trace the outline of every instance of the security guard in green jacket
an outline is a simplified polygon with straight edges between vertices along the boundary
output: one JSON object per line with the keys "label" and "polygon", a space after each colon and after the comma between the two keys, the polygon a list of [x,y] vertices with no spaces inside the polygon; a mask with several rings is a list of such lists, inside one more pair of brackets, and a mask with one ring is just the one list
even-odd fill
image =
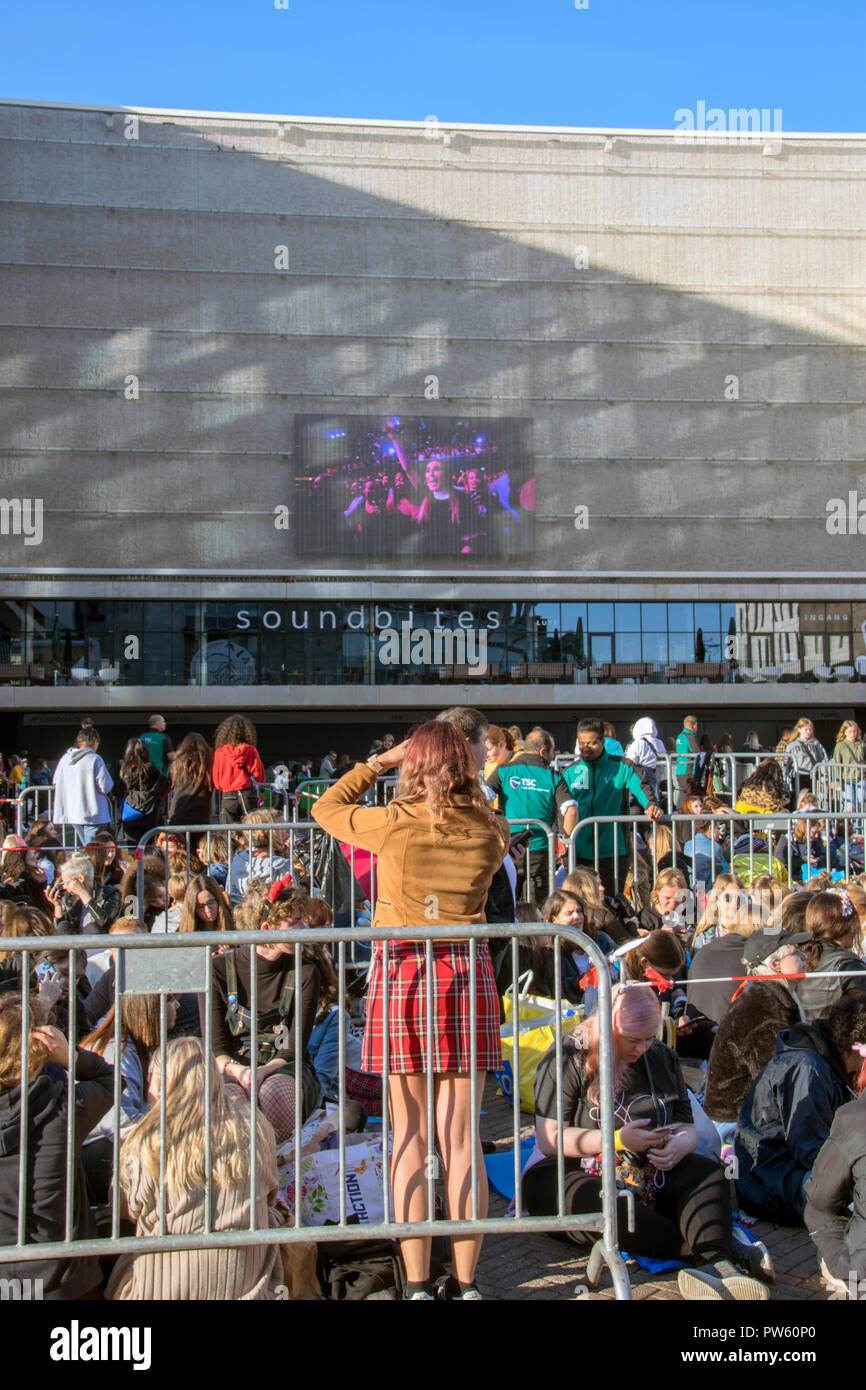
{"label": "security guard in green jacket", "polygon": [[[623,816],[626,793],[631,793],[644,808],[651,819],[659,819],[663,813],[660,807],[654,804],[634,766],[605,750],[603,723],[599,720],[587,718],[578,722],[578,744],[581,759],[565,770],[565,780],[571,797],[576,804],[579,822],[593,816]],[[618,890],[617,875],[614,870],[616,852],[621,876],[627,872],[625,837],[621,828],[612,824],[584,827],[578,833],[575,846],[578,864],[595,865],[595,836],[598,835],[598,870],[609,895],[614,896]]]}

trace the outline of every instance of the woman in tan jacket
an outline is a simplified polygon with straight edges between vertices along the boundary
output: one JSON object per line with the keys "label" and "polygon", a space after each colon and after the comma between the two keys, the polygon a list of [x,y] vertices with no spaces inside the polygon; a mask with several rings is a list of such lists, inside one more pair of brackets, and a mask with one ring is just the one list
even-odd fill
{"label": "woman in tan jacket", "polygon": [[[487,889],[510,844],[507,823],[487,806],[477,777],[485,758],[486,723],[480,715],[470,737],[444,719],[422,725],[409,741],[356,766],[320,798],[311,812],[319,824],[338,839],[378,855],[375,927],[417,926],[429,923],[458,926],[484,923]],[[427,1070],[433,1073],[435,1117],[451,1220],[470,1217],[472,1146],[477,1152],[477,1216],[487,1215],[487,1186],[478,1133],[479,1115],[471,1110],[470,942],[457,938],[434,941],[429,983],[425,943],[391,942],[388,955],[388,1077],[394,1146],[392,1179],[396,1220],[427,1220]],[[500,1065],[499,1005],[487,943],[479,942],[476,954],[476,1046],[477,1104],[480,1108],[486,1071]],[[365,1070],[383,1071],[383,947],[374,950],[363,1055]],[[482,1242],[479,1237],[454,1237],[452,1291],[460,1298],[479,1299],[473,1278]],[[410,1299],[429,1299],[430,1239],[411,1238],[401,1242]],[[356,805],[382,773],[402,764],[396,798],[386,808]],[[433,1056],[427,1057],[427,988],[432,1017]]]}

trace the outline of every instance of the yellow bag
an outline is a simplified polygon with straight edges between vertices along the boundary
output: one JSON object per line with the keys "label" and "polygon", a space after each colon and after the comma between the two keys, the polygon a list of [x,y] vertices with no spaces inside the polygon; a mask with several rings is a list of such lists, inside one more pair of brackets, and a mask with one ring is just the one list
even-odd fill
{"label": "yellow bag", "polygon": [[[556,1003],[552,999],[527,993],[518,995],[516,1028],[519,1065],[520,1108],[529,1113],[534,1113],[534,1088],[535,1076],[540,1062],[556,1041]],[[496,1073],[501,1093],[507,1099],[514,1099],[514,1052],[515,1030],[514,1005],[511,987],[502,996],[506,1020],[501,1027],[502,1068]],[[563,1035],[573,1030],[584,1018],[582,1007],[563,999],[561,1003],[561,1024]]]}

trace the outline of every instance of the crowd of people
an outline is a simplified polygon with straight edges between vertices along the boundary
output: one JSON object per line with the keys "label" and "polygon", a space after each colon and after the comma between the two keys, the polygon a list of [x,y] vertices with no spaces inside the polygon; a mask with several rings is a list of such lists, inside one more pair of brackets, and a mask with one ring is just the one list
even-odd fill
{"label": "crowd of people", "polygon": [[[522,1207],[534,1217],[558,1214],[557,1147],[564,1153],[564,1211],[581,1215],[600,1209],[599,969],[613,983],[614,1119],[618,1190],[636,1201],[629,1255],[676,1262],[684,1298],[764,1299],[774,1275],[769,1250],[747,1232],[757,1218],[810,1230],[835,1297],[866,1276],[863,1173],[866,1154],[866,887],[862,837],[846,830],[843,856],[836,821],[789,774],[827,760],[809,719],[799,720],[781,749],[747,748],[755,761],[741,786],[724,786],[725,760],[703,755],[696,720],[687,718],[673,748],[675,787],[659,778],[665,748],[651,717],[638,718],[624,747],[609,722],[583,717],[566,758],[549,731],[492,725],[478,710],[458,706],[412,728],[402,742],[385,733],[359,762],[330,750],[292,773],[310,818],[341,851],[375,863],[376,892],[357,882],[355,922],[384,929],[440,923],[454,929],[444,940],[379,942],[341,990],[332,905],[303,844],[281,827],[282,811],[260,805],[265,772],[252,722],[229,714],[210,741],[188,732],[175,750],[159,714],[126,746],[115,777],[99,754],[99,733],[87,720],[55,768],[52,814],[34,814],[22,835],[5,826],[0,870],[0,936],[38,940],[26,959],[15,949],[0,952],[0,1247],[17,1240],[23,1093],[30,1181],[25,1222],[27,1242],[62,1240],[66,1222],[66,1127],[74,1103],[73,1239],[102,1231],[115,1194],[128,1232],[156,1234],[162,1194],[169,1235],[205,1230],[205,1092],[210,1096],[211,1229],[276,1225],[277,1154],[318,1106],[345,1098],[345,1130],[359,1130],[382,1111],[386,1071],[395,1220],[430,1218],[427,1157],[438,1148],[447,1214],[454,1220],[488,1212],[479,1116],[488,1076],[502,1073],[501,1026],[514,981],[510,924],[538,923],[538,933],[519,938],[518,968],[539,997],[562,996],[577,1023],[536,1069],[534,1148],[524,1167]],[[277,1245],[0,1263],[0,1274],[41,1278],[46,1298],[274,1299],[282,1277]],[[226,942],[211,953],[209,996],[119,993],[114,936],[222,932]],[[405,1298],[478,1300],[479,1235],[454,1236],[450,1273],[435,1275],[429,1238],[400,1241]],[[835,745],[861,811],[863,746],[857,726],[846,720]],[[306,941],[232,945],[233,931],[303,931]],[[53,936],[105,936],[100,949],[57,950]],[[501,923],[504,934],[469,945],[460,928]],[[394,798],[380,804],[376,783],[397,779]],[[255,1183],[250,1165],[251,1125],[257,1133]],[[74,1091],[65,1081],[75,1043]],[[139,850],[146,828],[165,828]],[[25,1026],[29,1071],[22,1076]]]}

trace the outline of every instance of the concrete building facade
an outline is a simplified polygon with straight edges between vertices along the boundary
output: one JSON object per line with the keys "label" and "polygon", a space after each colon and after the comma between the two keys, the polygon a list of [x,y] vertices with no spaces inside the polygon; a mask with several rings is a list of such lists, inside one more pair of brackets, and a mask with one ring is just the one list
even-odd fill
{"label": "concrete building facade", "polygon": [[[153,705],[185,715],[242,705],[269,718],[383,719],[468,698],[490,709],[560,717],[585,708],[677,715],[687,707],[749,725],[806,708],[829,721],[858,709],[866,665],[866,406],[863,401],[866,136],[732,135],[466,127],[5,103],[0,104],[2,339],[0,554],[0,695],[9,738],[21,742],[20,722],[86,711],[119,721]],[[344,534],[310,549],[311,461],[298,446],[301,421],[337,424],[363,418],[386,439],[390,419],[502,438],[519,421],[529,445],[508,547],[423,544],[353,554]],[[463,646],[385,649],[383,632],[410,632],[484,635],[485,670]],[[482,467],[483,512],[497,509],[503,455]],[[355,475],[330,443],[341,488]]]}

